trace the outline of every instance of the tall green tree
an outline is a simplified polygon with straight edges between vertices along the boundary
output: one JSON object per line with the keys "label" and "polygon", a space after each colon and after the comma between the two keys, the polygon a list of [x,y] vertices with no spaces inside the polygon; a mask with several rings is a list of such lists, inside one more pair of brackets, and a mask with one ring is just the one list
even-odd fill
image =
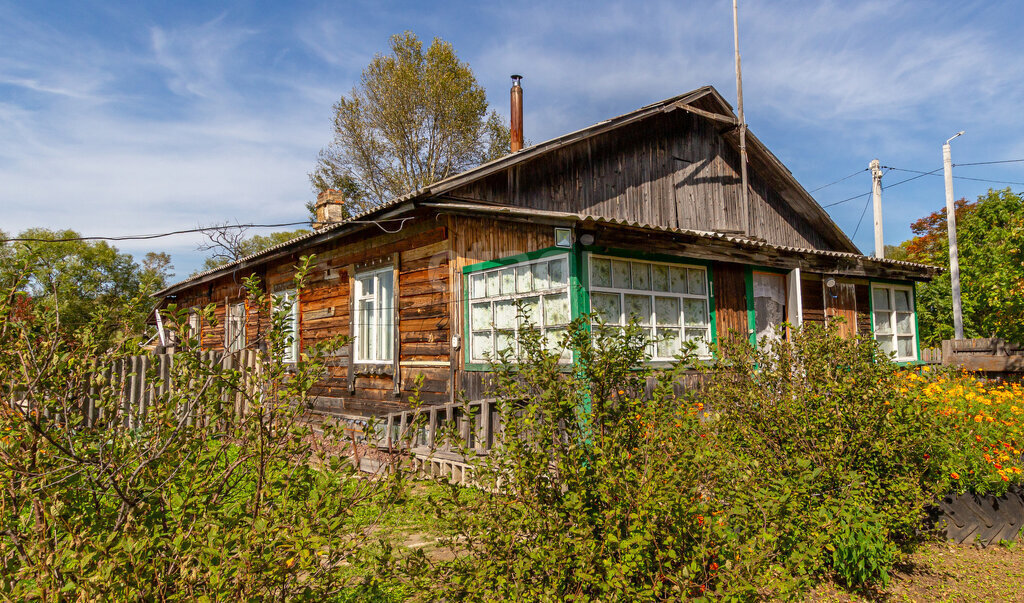
{"label": "tall green tree", "polygon": [[[963,200],[956,203],[957,227],[964,329],[966,338],[997,336],[1013,342],[1024,343],[1024,200],[1009,189],[990,191],[971,204]],[[940,345],[942,340],[954,338],[950,276],[947,270],[931,282],[918,287],[918,309],[922,343],[931,346]],[[928,263],[948,268],[950,262],[945,209],[916,221],[911,227],[917,236],[902,245],[907,251],[909,260]]]}
{"label": "tall green tree", "polygon": [[337,187],[349,193],[355,211],[401,195],[509,153],[509,130],[495,112],[489,112],[485,91],[478,83],[468,63],[460,61],[450,43],[436,37],[426,49],[414,33],[408,31],[391,37],[389,55],[378,54],[363,71],[359,83],[334,106],[334,141],[320,152],[318,165],[309,176],[315,192]]}
{"label": "tall green tree", "polygon": [[[143,294],[143,271],[130,254],[122,253],[104,241],[82,241],[74,230],[51,230],[43,228],[31,228],[20,233],[17,238],[37,240],[8,242],[0,246],[0,286],[16,286],[39,304],[48,304],[56,312],[62,327],[69,332],[85,324],[92,315],[127,299]],[[136,327],[141,329],[147,311],[132,318]],[[155,272],[149,284],[156,285]]]}

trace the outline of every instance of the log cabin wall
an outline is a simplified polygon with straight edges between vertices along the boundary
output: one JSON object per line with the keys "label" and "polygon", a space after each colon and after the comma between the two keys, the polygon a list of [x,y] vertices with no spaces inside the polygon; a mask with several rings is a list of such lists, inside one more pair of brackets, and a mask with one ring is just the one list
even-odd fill
{"label": "log cabin wall", "polygon": [[[398,265],[397,291],[398,295],[397,326],[398,390],[396,394],[394,365],[361,365],[350,362],[351,346],[345,345],[329,361],[328,375],[313,391],[318,397],[313,410],[320,418],[331,416],[352,417],[378,415],[407,408],[410,397],[417,386],[423,403],[444,403],[450,400],[449,247],[447,227],[431,219],[408,224],[398,233],[369,236],[364,232],[296,253],[245,272],[260,274],[268,292],[290,290],[300,256],[316,253],[316,260],[299,295],[300,351],[334,336],[351,336],[349,267],[355,272],[366,266]],[[209,284],[201,284],[183,292],[172,301],[182,308],[216,303],[216,326],[203,325],[202,347],[223,351],[226,306],[246,300],[242,274],[229,274]],[[247,346],[255,346],[268,323],[266,314],[251,308],[247,314]],[[350,388],[350,369],[355,379]]]}
{"label": "log cabin wall", "polygon": [[[671,227],[708,231],[737,232],[744,230],[740,196],[739,154],[719,131],[729,127],[678,109],[578,142],[452,191],[450,198],[491,202],[555,211],[571,212]],[[756,171],[750,172],[751,235],[773,244],[806,248],[829,249],[834,248],[776,192]]]}

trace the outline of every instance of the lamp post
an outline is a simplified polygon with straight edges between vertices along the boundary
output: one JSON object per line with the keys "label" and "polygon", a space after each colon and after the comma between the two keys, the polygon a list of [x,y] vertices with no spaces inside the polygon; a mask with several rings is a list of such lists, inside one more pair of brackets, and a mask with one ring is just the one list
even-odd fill
{"label": "lamp post", "polygon": [[952,289],[952,298],[955,339],[964,339],[962,315],[958,252],[956,233],[956,224],[951,155],[950,141],[964,134],[963,130],[948,139],[943,146],[943,154],[947,216],[947,226],[949,245],[951,283]]}

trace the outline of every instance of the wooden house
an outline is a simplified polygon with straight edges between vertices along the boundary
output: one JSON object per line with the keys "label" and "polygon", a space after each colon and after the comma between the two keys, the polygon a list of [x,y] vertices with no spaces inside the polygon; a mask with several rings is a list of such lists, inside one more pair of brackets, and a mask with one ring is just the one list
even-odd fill
{"label": "wooden house", "polygon": [[[269,291],[295,297],[293,356],[317,340],[340,334],[352,336],[352,344],[334,358],[316,409],[325,416],[362,417],[404,409],[418,376],[425,403],[448,403],[461,391],[471,398],[483,396],[488,354],[516,342],[516,304],[523,304],[552,341],[572,318],[594,311],[614,325],[635,316],[658,337],[653,362],[670,360],[682,340],[696,340],[701,348],[737,333],[756,342],[779,323],[823,322],[842,316],[846,332],[869,332],[901,362],[918,360],[914,283],[934,277],[936,267],[864,256],[774,155],[748,132],[749,202],[742,203],[737,117],[717,91],[707,86],[525,149],[405,195],[349,219],[331,220],[331,212],[343,201],[334,190],[320,195],[317,208],[322,225],[311,233],[166,288],[157,295],[181,308],[217,304],[217,325],[201,327],[204,347],[238,349],[256,340],[266,322],[246,308],[242,278],[256,273]],[[298,258],[316,253],[316,265],[306,286],[299,292],[289,290]]]}

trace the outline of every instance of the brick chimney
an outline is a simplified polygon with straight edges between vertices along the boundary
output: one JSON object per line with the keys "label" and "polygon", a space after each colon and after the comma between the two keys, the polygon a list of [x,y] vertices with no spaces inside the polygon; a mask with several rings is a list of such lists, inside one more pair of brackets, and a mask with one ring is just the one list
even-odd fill
{"label": "brick chimney", "polygon": [[315,210],[316,219],[313,225],[315,229],[319,229],[330,224],[341,222],[345,219],[345,199],[344,194],[341,190],[328,189],[318,194]]}

